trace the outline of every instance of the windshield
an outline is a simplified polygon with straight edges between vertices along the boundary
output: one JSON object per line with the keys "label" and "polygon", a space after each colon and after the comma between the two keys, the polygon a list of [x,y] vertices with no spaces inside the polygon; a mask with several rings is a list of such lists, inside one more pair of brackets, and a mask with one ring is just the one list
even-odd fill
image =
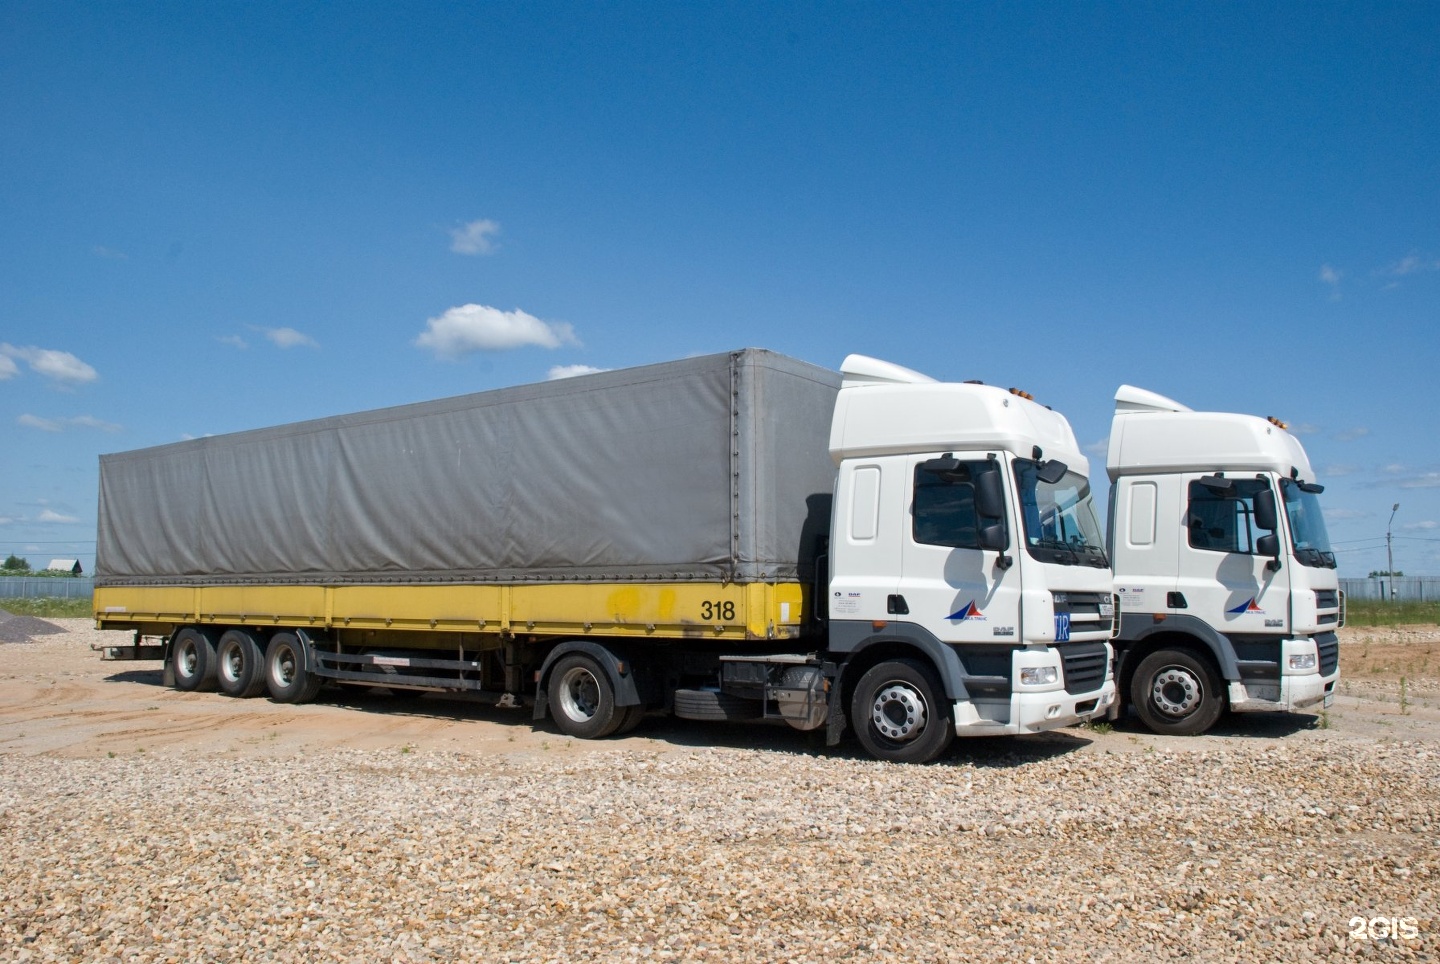
{"label": "windshield", "polygon": [[1336,562],[1320,506],[1318,496],[1318,486],[1307,486],[1289,479],[1281,479],[1281,489],[1294,547],[1296,560],[1303,565],[1316,568],[1336,568]]}
{"label": "windshield", "polygon": [[1091,495],[1088,479],[1076,472],[1067,472],[1058,483],[1047,483],[1039,479],[1039,462],[1017,458],[1014,464],[1021,502],[1026,546],[1031,555],[1043,561],[1072,565],[1087,565],[1103,568],[1107,566],[1100,526]]}

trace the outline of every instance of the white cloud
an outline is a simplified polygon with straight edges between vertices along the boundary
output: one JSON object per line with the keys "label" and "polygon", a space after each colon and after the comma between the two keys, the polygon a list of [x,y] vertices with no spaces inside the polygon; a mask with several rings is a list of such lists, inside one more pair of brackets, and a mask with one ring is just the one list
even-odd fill
{"label": "white cloud", "polygon": [[1342,297],[1339,286],[1344,273],[1328,264],[1323,264],[1318,275],[1319,280],[1331,289],[1330,297],[1331,301],[1338,301]]}
{"label": "white cloud", "polygon": [[451,252],[468,255],[489,255],[499,249],[493,239],[500,231],[500,223],[487,219],[479,219],[451,230]]}
{"label": "white cloud", "polygon": [[1319,427],[1310,423],[1301,423],[1299,424],[1289,424],[1288,431],[1293,435],[1301,436],[1317,434],[1320,430]]}
{"label": "white cloud", "polygon": [[1323,469],[1321,474],[1327,478],[1341,477],[1351,475],[1360,470],[1359,467],[1351,464],[1335,464],[1327,466]]}
{"label": "white cloud", "polygon": [[1430,472],[1399,480],[1396,484],[1401,488],[1407,489],[1426,488],[1440,488],[1440,472]]}
{"label": "white cloud", "polygon": [[556,380],[604,372],[611,369],[599,368],[582,364],[555,366],[548,370],[548,380]]}
{"label": "white cloud", "polygon": [[1360,510],[1337,508],[1326,508],[1324,511],[1325,518],[1333,521],[1368,518],[1374,515],[1371,512]]}
{"label": "white cloud", "polygon": [[62,427],[58,421],[39,417],[27,413],[17,417],[16,422],[22,426],[49,432],[62,432]]}
{"label": "white cloud", "polygon": [[58,433],[72,427],[79,428],[91,428],[112,433],[123,431],[123,427],[117,424],[104,421],[88,415],[56,419],[45,418],[26,413],[16,417],[17,424],[47,432]]}
{"label": "white cloud", "polygon": [[61,514],[47,508],[41,511],[37,521],[44,523],[59,523],[70,524],[77,523],[81,520],[77,517]]}
{"label": "white cloud", "polygon": [[441,316],[427,320],[427,329],[417,337],[415,345],[433,350],[440,357],[455,358],[477,351],[503,351],[530,345],[553,349],[565,344],[579,344],[570,324],[545,322],[519,309],[508,312],[492,307],[474,304],[467,304],[446,310]]}
{"label": "white cloud", "polygon": [[[96,380],[99,376],[95,369],[69,352],[32,347],[19,347],[0,342],[0,355],[18,358],[27,362],[32,370],[63,385],[88,383]],[[15,369],[13,360],[8,367]]]}
{"label": "white cloud", "polygon": [[1354,427],[1356,428],[1346,429],[1335,433],[1333,437],[1335,441],[1345,442],[1354,441],[1369,435],[1370,430],[1366,427]]}
{"label": "white cloud", "polygon": [[0,380],[7,380],[19,374],[19,369],[11,357],[5,354],[0,354]]}
{"label": "white cloud", "polygon": [[97,245],[92,248],[92,253],[99,257],[109,260],[128,260],[128,256],[124,252],[104,246]]}
{"label": "white cloud", "polygon": [[1418,522],[1410,523],[1402,526],[1401,528],[1406,531],[1431,531],[1440,528],[1440,524],[1432,520],[1425,520]]}
{"label": "white cloud", "polygon": [[225,336],[218,336],[216,340],[222,344],[239,349],[248,349],[248,343],[241,337],[237,335],[227,335]]}
{"label": "white cloud", "polygon": [[1440,260],[1429,258],[1423,258],[1416,254],[1412,254],[1400,260],[1379,270],[1379,274],[1396,277],[1401,277],[1416,273],[1440,270]]}
{"label": "white cloud", "polygon": [[1109,436],[1106,437],[1098,441],[1087,444],[1083,446],[1083,451],[1088,454],[1100,458],[1108,457],[1109,441]]}
{"label": "white cloud", "polygon": [[252,330],[259,332],[268,340],[280,348],[285,349],[301,346],[319,348],[318,342],[309,336],[289,327],[270,328],[257,326],[251,326]]}

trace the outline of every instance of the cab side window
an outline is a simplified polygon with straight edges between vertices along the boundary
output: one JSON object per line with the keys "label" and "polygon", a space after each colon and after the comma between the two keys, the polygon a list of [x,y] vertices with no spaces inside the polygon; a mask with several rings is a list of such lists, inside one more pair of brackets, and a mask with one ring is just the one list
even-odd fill
{"label": "cab side window", "polygon": [[976,510],[972,467],[979,468],[984,463],[962,463],[959,471],[941,476],[917,466],[914,479],[913,518],[913,539],[918,543],[958,548],[980,549],[978,516]]}
{"label": "cab side window", "polygon": [[1257,494],[1268,486],[1263,480],[1236,480],[1229,491],[1218,491],[1198,482],[1189,483],[1189,505],[1186,524],[1190,546],[1199,549],[1230,553],[1256,554],[1255,542],[1262,533],[1254,524],[1254,501]]}

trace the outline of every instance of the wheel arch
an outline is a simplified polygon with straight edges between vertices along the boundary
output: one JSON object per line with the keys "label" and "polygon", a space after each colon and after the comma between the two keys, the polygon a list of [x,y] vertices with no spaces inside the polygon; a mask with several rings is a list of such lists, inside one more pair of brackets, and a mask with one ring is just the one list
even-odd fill
{"label": "wheel arch", "polygon": [[1160,650],[1171,649],[1186,651],[1198,658],[1208,661],[1223,683],[1240,679],[1233,643],[1229,639],[1198,618],[1184,615],[1170,615],[1165,620],[1136,628],[1132,625],[1124,625],[1120,639],[1113,641],[1117,650],[1115,673],[1117,690],[1128,695],[1136,667],[1148,656]]}
{"label": "wheel arch", "polygon": [[843,698],[847,707],[856,683],[873,666],[890,659],[917,659],[931,666],[939,677],[945,697],[952,701],[969,700],[969,694],[964,682],[965,671],[955,651],[921,628],[902,625],[858,640],[850,649],[841,669],[841,683]]}
{"label": "wheel arch", "polygon": [[536,674],[536,694],[534,703],[533,720],[540,721],[548,718],[548,689],[550,674],[555,663],[566,656],[579,653],[591,657],[605,673],[615,695],[615,706],[620,707],[633,706],[642,703],[635,677],[633,664],[627,651],[618,652],[598,642],[580,639],[560,641],[548,652]]}

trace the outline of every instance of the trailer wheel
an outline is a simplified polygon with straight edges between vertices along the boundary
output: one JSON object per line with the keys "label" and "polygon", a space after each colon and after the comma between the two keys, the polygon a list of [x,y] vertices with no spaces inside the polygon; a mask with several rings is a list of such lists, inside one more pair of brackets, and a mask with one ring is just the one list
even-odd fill
{"label": "trailer wheel", "polygon": [[921,763],[935,759],[948,747],[954,736],[953,718],[940,698],[943,691],[932,669],[916,660],[901,659],[880,663],[864,674],[856,686],[851,705],[851,720],[861,744],[875,758],[892,762]]}
{"label": "trailer wheel", "polygon": [[182,691],[215,690],[217,683],[217,660],[213,634],[208,631],[195,628],[186,628],[177,632],[172,643],[170,656],[174,671],[175,688]]}
{"label": "trailer wheel", "polygon": [[304,703],[312,701],[318,693],[322,680],[307,669],[305,647],[293,633],[281,632],[272,637],[265,655],[264,666],[264,680],[272,700],[283,703]]}
{"label": "trailer wheel", "polygon": [[625,720],[625,710],[616,706],[613,688],[606,674],[594,660],[582,654],[573,654],[560,659],[551,671],[548,692],[548,702],[558,727],[565,734],[583,739],[598,739],[611,735]]}
{"label": "trailer wheel", "polygon": [[1196,735],[1207,731],[1218,719],[1225,707],[1217,675],[1205,661],[1186,651],[1177,649],[1156,651],[1140,662],[1131,684],[1131,701],[1144,725],[1153,732],[1162,735]]}
{"label": "trailer wheel", "polygon": [[222,635],[216,648],[217,666],[217,682],[220,690],[230,696],[241,698],[257,697],[266,687],[264,666],[265,660],[258,643],[252,634],[244,630],[232,629]]}

